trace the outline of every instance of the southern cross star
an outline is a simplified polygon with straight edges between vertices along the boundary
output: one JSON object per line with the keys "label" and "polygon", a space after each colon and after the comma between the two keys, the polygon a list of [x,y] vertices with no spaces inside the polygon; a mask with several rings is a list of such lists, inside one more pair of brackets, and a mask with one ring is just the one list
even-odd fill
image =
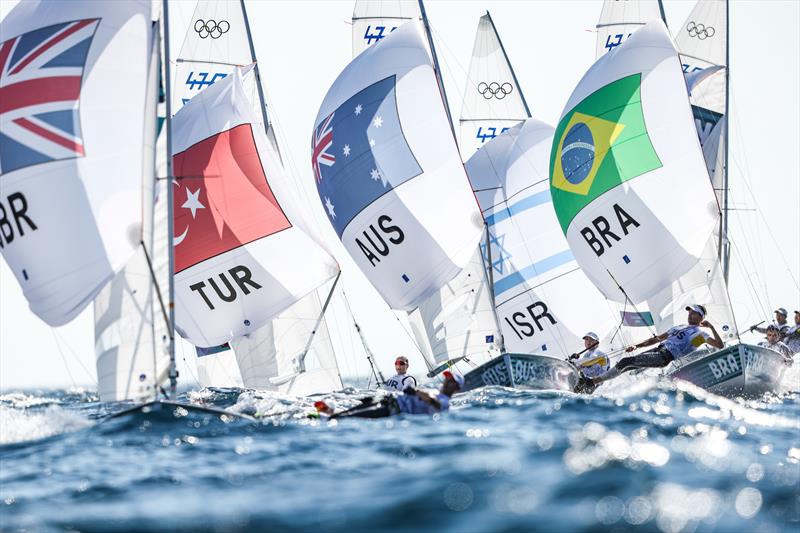
{"label": "southern cross star", "polygon": [[360,112],[361,114],[363,108],[362,108],[361,104],[358,104],[355,108],[355,115],[360,115]]}
{"label": "southern cross star", "polygon": [[335,219],[336,215],[334,210],[334,206],[331,202],[330,198],[329,197],[325,197],[325,206],[327,210],[330,217],[334,219]]}
{"label": "southern cross star", "polygon": [[382,126],[383,120],[381,116],[376,116],[373,121],[373,123],[374,127],[379,128]]}

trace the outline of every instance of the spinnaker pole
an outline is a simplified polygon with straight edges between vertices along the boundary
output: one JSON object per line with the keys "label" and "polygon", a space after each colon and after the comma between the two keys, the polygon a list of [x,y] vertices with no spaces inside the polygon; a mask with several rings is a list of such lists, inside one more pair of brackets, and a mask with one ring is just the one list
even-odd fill
{"label": "spinnaker pole", "polygon": [[176,397],[178,373],[176,367],[175,346],[174,264],[174,242],[173,183],[174,179],[172,158],[171,105],[171,85],[168,0],[162,0],[163,9],[164,39],[164,52],[166,111],[166,125],[167,197],[167,244],[169,276],[168,281],[168,312],[169,318],[167,326],[168,335],[169,371],[170,387],[169,396],[172,400]]}

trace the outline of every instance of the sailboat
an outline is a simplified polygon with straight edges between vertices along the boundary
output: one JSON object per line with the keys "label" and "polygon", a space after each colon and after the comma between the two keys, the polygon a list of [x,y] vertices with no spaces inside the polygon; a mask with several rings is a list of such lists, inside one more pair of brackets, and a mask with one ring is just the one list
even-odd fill
{"label": "sailboat", "polygon": [[[583,77],[567,104],[555,133],[550,166],[550,184],[556,213],[576,259],[597,288],[610,299],[631,307],[641,316],[640,304],[648,308],[653,319],[669,324],[688,303],[705,303],[697,297],[702,294],[724,309],[730,309],[730,303],[715,300],[713,268],[700,272],[701,283],[698,279],[698,269],[705,269],[709,239],[714,236],[720,214],[689,107],[686,81],[676,51],[662,21],[650,21],[612,51],[602,56]],[[779,379],[784,358],[737,344],[716,352],[693,367],[718,378],[716,383],[706,380],[701,384],[714,392],[756,394],[763,391],[765,383],[775,384]],[[690,373],[677,371],[673,377],[689,377]]]}

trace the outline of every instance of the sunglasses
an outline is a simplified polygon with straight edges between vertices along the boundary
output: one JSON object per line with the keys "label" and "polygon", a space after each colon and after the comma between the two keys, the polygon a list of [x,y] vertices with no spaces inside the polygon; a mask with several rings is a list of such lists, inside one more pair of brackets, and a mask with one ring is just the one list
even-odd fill
{"label": "sunglasses", "polygon": [[408,366],[408,363],[407,363],[403,361],[396,361],[395,363],[396,367],[397,365],[404,366]]}

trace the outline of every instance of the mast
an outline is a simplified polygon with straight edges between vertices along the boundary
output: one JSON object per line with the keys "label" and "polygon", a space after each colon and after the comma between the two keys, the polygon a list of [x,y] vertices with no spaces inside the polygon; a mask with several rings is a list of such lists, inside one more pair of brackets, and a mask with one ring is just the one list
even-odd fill
{"label": "mast", "polygon": [[[262,115],[262,119],[264,123],[265,133],[268,134],[269,124],[269,120],[266,109],[266,103],[261,82],[259,65],[257,61],[248,17],[244,2],[244,0],[240,0],[241,7],[251,56],[251,61],[255,62],[254,69],[257,89],[260,100],[260,108]],[[279,148],[276,141],[275,148],[282,160]]]}
{"label": "mast", "polygon": [[487,221],[484,222],[486,237],[487,262],[488,264],[485,270],[488,280],[488,289],[491,303],[496,324],[496,331],[500,336],[499,340],[501,353],[505,353],[505,348],[502,333],[499,324],[499,317],[497,316],[496,301],[494,291],[493,266],[491,251],[491,238]]}
{"label": "mast", "polygon": [[730,119],[729,115],[730,85],[730,60],[729,55],[730,45],[729,0],[726,0],[725,4],[726,8],[726,35],[725,70],[725,103],[724,146],[724,157],[722,191],[722,221],[720,226],[719,247],[720,258],[722,263],[723,276],[727,286],[729,276],[730,262],[730,250],[728,240],[728,208],[729,180],[728,175],[729,163],[729,127]]}
{"label": "mast", "polygon": [[170,360],[169,369],[170,388],[169,395],[173,399],[176,395],[178,373],[176,368],[175,351],[175,332],[174,328],[175,320],[174,291],[174,245],[173,182],[174,178],[173,171],[173,163],[171,155],[172,147],[171,118],[171,91],[170,58],[168,0],[162,0],[164,28],[164,52],[166,107],[167,171],[167,231],[168,273],[168,308],[169,318],[167,326],[169,340],[168,345],[168,351]]}
{"label": "mast", "polygon": [[509,59],[499,34],[496,29],[489,11],[487,9],[486,15],[498,42],[507,64],[509,66],[513,80],[519,91],[524,108],[528,118],[532,117],[530,110],[519,83],[512,65]]}
{"label": "mast", "polygon": [[437,81],[441,92],[447,117],[451,127],[451,131],[455,141],[457,139],[446,93],[436,52],[434,45],[430,28],[424,5],[423,0],[418,0],[420,10],[424,27],[431,52]]}
{"label": "mast", "polygon": [[658,0],[658,4],[661,17],[661,18],[665,25],[666,26],[668,27],[668,24],[666,18],[662,0]]}

